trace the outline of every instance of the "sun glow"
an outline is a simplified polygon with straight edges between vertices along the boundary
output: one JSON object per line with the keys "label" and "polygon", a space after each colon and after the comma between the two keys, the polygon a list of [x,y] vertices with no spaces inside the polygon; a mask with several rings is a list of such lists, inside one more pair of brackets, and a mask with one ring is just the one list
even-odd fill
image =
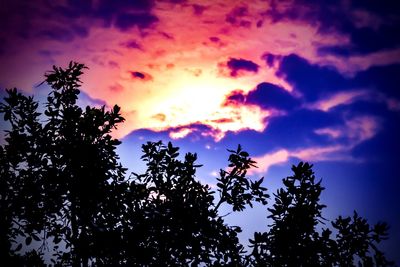
{"label": "sun glow", "polygon": [[[315,29],[307,25],[296,25],[285,23],[277,23],[271,28],[267,20],[259,26],[240,27],[227,23],[225,15],[231,11],[233,3],[223,5],[206,0],[208,7],[202,15],[194,15],[192,5],[178,5],[158,0],[153,10],[159,21],[151,27],[144,30],[134,26],[130,31],[121,31],[113,27],[93,26],[85,38],[77,38],[68,43],[47,40],[28,44],[40,52],[43,45],[50,47],[55,51],[52,55],[52,61],[62,64],[71,60],[71,54],[90,67],[83,77],[84,86],[82,90],[91,98],[101,100],[110,106],[117,104],[121,106],[126,122],[120,126],[114,135],[120,139],[137,129],[148,129],[156,131],[169,131],[171,136],[178,138],[186,136],[194,131],[194,125],[202,125],[211,130],[199,134],[213,137],[216,141],[223,138],[226,133],[247,130],[263,131],[267,125],[267,117],[272,113],[255,105],[239,104],[224,105],[226,96],[234,90],[240,90],[246,93],[255,88],[259,83],[268,82],[278,85],[291,93],[292,87],[281,77],[276,75],[277,65],[268,65],[263,58],[264,53],[283,55],[296,52],[314,62],[318,61],[313,52],[315,43],[336,43],[331,39],[315,34]],[[248,60],[259,66],[258,70],[238,74],[230,77],[231,70],[223,69],[230,58],[238,58]],[[48,68],[49,63],[25,56],[26,66],[37,66],[31,62],[40,62],[41,68],[31,68],[39,73],[31,76],[38,76]],[[261,7],[266,4],[261,0],[249,5],[249,14],[257,15]],[[17,80],[22,83],[21,79],[16,79],[11,75],[5,75],[4,82]],[[79,47],[90,47],[90,49],[76,49]],[[13,73],[21,73],[13,68]],[[179,130],[180,134],[174,134]],[[182,133],[183,128],[187,129]]]}
{"label": "sun glow", "polygon": [[265,130],[265,125],[264,119],[270,114],[257,106],[249,105],[224,105],[226,97],[231,91],[242,88],[246,91],[251,90],[246,79],[231,79],[219,76],[212,71],[198,76],[177,70],[174,75],[170,76],[170,81],[164,85],[163,91],[168,93],[161,96],[155,95],[153,99],[157,104],[149,105],[147,114],[142,114],[149,116],[146,127],[155,130],[164,130],[176,127],[186,127],[177,131],[170,131],[171,138],[181,138],[186,136],[192,131],[190,125],[197,124],[205,124],[213,130],[204,134],[212,136],[216,140],[220,139],[229,131],[238,131],[244,129],[250,129],[258,131]]}

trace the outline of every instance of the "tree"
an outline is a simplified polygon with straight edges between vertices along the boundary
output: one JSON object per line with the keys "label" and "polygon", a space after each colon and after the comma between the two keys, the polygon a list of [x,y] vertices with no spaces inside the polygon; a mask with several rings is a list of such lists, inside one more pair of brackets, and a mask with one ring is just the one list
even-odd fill
{"label": "tree", "polygon": [[[110,132],[123,120],[116,105],[109,113],[103,108],[86,107],[83,111],[76,103],[79,92],[80,78],[85,65],[71,62],[67,69],[55,67],[47,74],[45,82],[52,88],[47,100],[44,116],[37,112],[38,104],[32,97],[25,97],[15,89],[7,90],[8,95],[0,107],[6,121],[10,122],[11,130],[7,132],[6,145],[0,149],[2,191],[1,195],[2,229],[1,236],[4,258],[10,260],[15,253],[12,244],[24,237],[27,247],[34,241],[42,242],[42,248],[48,247],[48,241],[54,246],[54,262],[76,266],[86,266],[92,263],[99,265],[157,265],[161,264],[182,265],[203,263],[209,265],[227,264],[241,265],[243,249],[236,237],[241,228],[226,225],[217,211],[222,203],[232,204],[234,210],[241,210],[253,201],[266,202],[265,188],[260,187],[262,180],[252,183],[245,177],[247,169],[254,163],[240,147],[230,155],[230,172],[222,170],[219,188],[222,197],[214,207],[214,197],[208,186],[202,185],[195,179],[196,165],[196,154],[187,154],[183,162],[177,159],[178,149],[169,144],[165,146],[161,143],[149,143],[143,146],[144,159],[149,165],[145,174],[132,176],[126,180],[125,170],[117,161],[116,147],[120,142],[110,136]],[[22,249],[22,244],[18,244],[17,250]]]}
{"label": "tree", "polygon": [[273,220],[268,232],[254,234],[254,239],[250,240],[253,250],[251,257],[253,264],[257,266],[353,266],[357,262],[359,266],[388,266],[393,264],[386,259],[381,251],[375,245],[387,237],[388,226],[384,223],[379,223],[372,227],[355,212],[353,218],[344,218],[340,216],[332,223],[332,227],[337,231],[336,238],[331,238],[332,231],[327,227],[318,232],[317,226],[324,225],[327,220],[322,217],[322,210],[326,206],[319,203],[321,193],[324,189],[321,185],[321,179],[317,182],[311,164],[301,162],[292,168],[294,175],[283,179],[284,188],[278,190],[275,195],[275,204],[267,210],[272,214],[267,216]]}
{"label": "tree", "polygon": [[[311,165],[302,163],[293,167],[294,175],[283,179],[284,187],[275,194],[275,203],[268,210],[273,223],[267,233],[255,233],[250,254],[245,251],[238,238],[241,227],[228,225],[219,210],[222,205],[227,205],[234,212],[240,212],[258,202],[266,206],[269,195],[263,185],[263,178],[253,181],[247,177],[247,171],[256,164],[240,146],[235,150],[229,150],[228,167],[220,170],[215,192],[207,185],[201,184],[196,178],[196,171],[201,165],[196,164],[197,154],[188,153],[180,159],[178,147],[160,142],[148,142],[142,146],[143,158],[147,165],[147,170],[141,174],[127,174],[125,168],[119,163],[116,148],[121,142],[111,137],[111,132],[124,120],[117,105],[107,112],[104,106],[100,108],[87,107],[83,109],[76,104],[79,95],[80,77],[86,67],[82,64],[71,62],[66,69],[56,67],[45,75],[45,81],[51,88],[43,115],[38,112],[38,103],[31,97],[24,96],[15,89],[7,90],[7,96],[0,105],[0,112],[4,114],[4,120],[10,123],[10,130],[6,132],[5,145],[0,146],[0,254],[2,262],[12,266],[44,266],[44,251],[51,251],[50,256],[54,266],[279,266],[352,266],[358,262],[363,266],[386,266],[390,264],[376,245],[387,236],[387,224],[370,225],[356,213],[352,218],[339,218],[332,222],[332,227],[318,231],[318,225],[328,222],[322,216],[322,210],[325,206],[318,202],[323,188],[320,181],[316,182]],[[38,249],[28,250],[33,243],[40,245]],[[334,239],[330,228],[337,232]]]}
{"label": "tree", "polygon": [[[197,154],[186,153],[183,162],[177,159],[179,150],[170,143],[166,146],[160,142],[144,144],[142,159],[147,162],[147,171],[141,175],[135,175],[135,186],[141,186],[146,192],[140,208],[140,213],[143,217],[133,214],[132,221],[127,221],[128,233],[137,237],[127,240],[136,244],[130,254],[135,257],[147,255],[149,259],[135,258],[132,263],[155,266],[159,265],[180,266],[204,264],[208,266],[215,266],[226,265],[237,266],[243,264],[243,248],[237,237],[237,233],[241,231],[240,227],[226,225],[222,217],[218,215],[218,208],[223,202],[232,205],[233,210],[243,209],[244,205],[249,204],[253,201],[264,202],[268,195],[264,193],[266,189],[261,187],[262,180],[255,182],[250,182],[245,178],[246,172],[251,166],[253,162],[240,147],[235,151],[231,151],[229,162],[230,172],[221,170],[221,182],[217,185],[221,195],[219,202],[215,206],[213,193],[208,185],[203,185],[195,179],[196,169],[201,166],[196,164]],[[137,229],[130,227],[138,224],[138,216],[142,220],[139,224]],[[143,225],[150,225],[151,229],[142,229]],[[141,237],[137,239],[138,231],[143,233]],[[144,249],[143,253],[134,253]]]}
{"label": "tree", "polygon": [[43,221],[44,215],[41,208],[42,202],[41,195],[38,193],[42,170],[40,160],[38,156],[38,147],[43,137],[41,131],[42,127],[38,121],[39,114],[36,112],[38,104],[34,102],[32,97],[26,97],[20,94],[15,90],[9,90],[8,95],[5,99],[6,104],[1,105],[1,111],[4,112],[4,119],[10,122],[11,126],[11,130],[7,132],[5,140],[6,144],[0,148],[0,210],[1,214],[0,219],[0,256],[6,262],[16,260],[17,262],[18,257],[12,257],[13,252],[22,249],[22,244],[15,245],[17,237],[23,236],[27,236],[26,243],[28,246],[33,240],[39,240],[38,233],[44,223]]}
{"label": "tree", "polygon": [[[87,265],[91,252],[95,247],[91,240],[94,234],[94,225],[101,221],[106,228],[112,220],[105,222],[103,218],[118,217],[117,203],[112,203],[118,194],[118,181],[123,180],[125,169],[117,162],[118,157],[115,151],[119,141],[112,138],[109,134],[123,119],[119,113],[119,107],[115,106],[109,113],[102,109],[87,107],[85,111],[76,105],[83,65],[71,62],[67,69],[54,67],[53,71],[46,75],[46,82],[51,86],[52,90],[48,97],[44,114],[47,119],[44,123],[39,122],[38,104],[30,97],[23,96],[14,89],[7,90],[8,96],[0,106],[0,110],[4,115],[4,120],[10,122],[11,130],[7,133],[6,144],[1,150],[2,175],[1,210],[4,217],[5,233],[2,233],[3,253],[10,251],[10,241],[15,242],[17,236],[26,236],[25,243],[29,245],[34,240],[43,242],[42,246],[46,248],[48,239],[55,243],[55,256],[59,261],[76,266]],[[57,250],[61,240],[66,248],[62,251]]]}

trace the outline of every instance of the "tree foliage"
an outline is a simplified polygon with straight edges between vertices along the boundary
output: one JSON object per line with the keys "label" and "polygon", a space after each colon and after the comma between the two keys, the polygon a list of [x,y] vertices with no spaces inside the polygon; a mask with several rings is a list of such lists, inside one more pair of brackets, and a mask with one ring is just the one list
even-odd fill
{"label": "tree foliage", "polygon": [[267,232],[254,234],[248,253],[237,237],[242,228],[227,224],[219,211],[221,204],[232,208],[232,212],[240,212],[257,202],[266,205],[269,197],[261,179],[253,181],[248,178],[247,171],[256,164],[240,146],[235,150],[229,150],[228,167],[220,170],[215,193],[208,185],[201,184],[196,177],[196,171],[201,165],[196,164],[197,154],[188,153],[180,158],[178,148],[169,143],[149,142],[142,146],[142,159],[148,167],[143,174],[128,174],[120,162],[115,148],[121,143],[110,134],[124,120],[117,105],[107,112],[104,107],[78,107],[77,102],[84,65],[72,62],[66,69],[55,67],[46,76],[45,82],[51,87],[43,115],[38,112],[39,104],[31,97],[24,96],[15,89],[8,90],[0,109],[11,128],[6,133],[5,143],[0,148],[0,259],[11,266],[44,266],[45,256],[55,266],[280,266],[387,266],[391,264],[376,245],[387,237],[388,226],[382,222],[371,226],[355,212],[352,217],[339,217],[328,227],[317,230],[328,221],[321,216],[324,205],[320,204],[320,194],[324,190],[320,181],[316,181],[311,165],[304,162],[292,167],[294,175],[283,179],[283,187],[274,194],[275,202],[268,209],[272,223]]}
{"label": "tree foliage", "polygon": [[[268,209],[272,223],[268,232],[254,234],[254,239],[250,240],[253,250],[251,257],[256,266],[355,266],[356,262],[360,266],[388,266],[392,264],[384,257],[382,252],[375,245],[387,237],[388,226],[384,223],[379,223],[372,227],[355,212],[353,217],[342,218],[340,215],[335,221],[331,222],[332,228],[323,228],[327,220],[322,217],[322,210],[326,206],[319,203],[321,193],[324,189],[321,184],[321,179],[317,182],[311,164],[301,162],[296,166],[292,167],[293,175],[283,179],[284,188],[278,190],[275,195],[275,202],[272,207]],[[336,231],[336,236],[332,237],[332,230]],[[316,227],[323,227],[319,232]]]}

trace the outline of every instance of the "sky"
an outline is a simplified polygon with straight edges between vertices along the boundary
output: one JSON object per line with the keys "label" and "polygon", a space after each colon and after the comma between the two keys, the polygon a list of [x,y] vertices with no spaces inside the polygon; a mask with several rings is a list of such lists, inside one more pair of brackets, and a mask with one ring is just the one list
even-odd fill
{"label": "sky", "polygon": [[[383,247],[390,257],[400,263],[398,248],[400,244],[399,171],[400,155],[400,1],[356,0],[352,1],[262,0],[243,1],[229,0],[138,0],[132,1],[92,0],[33,1],[27,0],[3,0],[0,6],[0,95],[4,95],[4,88],[16,88],[43,101],[48,93],[46,86],[39,86],[45,72],[51,70],[52,65],[65,66],[72,60],[89,66],[84,75],[79,104],[111,107],[118,103],[126,120],[113,135],[123,141],[118,151],[124,165],[135,171],[142,169],[140,145],[147,141],[171,141],[185,152],[197,152],[204,167],[199,170],[198,179],[213,186],[218,168],[225,168],[229,149],[242,145],[258,163],[258,168],[250,170],[250,177],[265,177],[265,185],[271,193],[281,186],[281,179],[290,175],[290,166],[301,161],[312,162],[317,177],[321,177],[326,188],[321,201],[329,207],[323,212],[330,220],[340,214],[350,216],[354,209],[371,222],[386,221],[391,225],[390,239]],[[227,220],[246,229],[241,237],[246,242],[252,232],[267,230],[266,209],[258,206],[242,214],[231,216]]]}

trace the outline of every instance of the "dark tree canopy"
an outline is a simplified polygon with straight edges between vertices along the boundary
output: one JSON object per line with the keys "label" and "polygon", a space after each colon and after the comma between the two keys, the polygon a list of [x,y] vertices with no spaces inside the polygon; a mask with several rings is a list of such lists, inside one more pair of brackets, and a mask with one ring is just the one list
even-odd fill
{"label": "dark tree canopy", "polygon": [[294,175],[283,179],[283,187],[274,194],[275,200],[267,210],[272,223],[266,233],[255,233],[248,251],[237,237],[242,228],[227,224],[219,211],[220,205],[228,205],[235,213],[251,207],[256,202],[266,205],[269,198],[262,179],[251,181],[246,172],[256,164],[240,146],[235,150],[229,150],[228,167],[220,170],[216,193],[207,185],[201,184],[196,177],[196,170],[201,166],[196,163],[197,155],[189,153],[179,158],[179,148],[161,142],[148,142],[142,146],[143,159],[148,169],[142,174],[128,174],[120,162],[115,148],[121,143],[111,136],[111,132],[124,120],[117,105],[107,112],[104,106],[100,108],[88,107],[82,109],[77,103],[84,65],[72,62],[66,69],[56,67],[45,75],[45,81],[51,88],[43,115],[38,112],[38,103],[31,97],[24,96],[15,89],[6,90],[7,94],[0,106],[0,111],[11,127],[6,133],[5,144],[0,147],[0,260],[8,266],[44,266],[50,262],[54,266],[386,266],[392,265],[376,245],[387,237],[388,226],[382,222],[372,226],[355,212],[351,218],[339,217],[330,223],[321,216],[324,205],[320,203],[320,195],[324,188],[315,177],[310,164],[300,163],[292,168]]}
{"label": "dark tree canopy", "polygon": [[[326,227],[320,231],[316,230],[318,226],[327,226],[327,220],[322,217],[322,210],[326,206],[319,203],[321,193],[324,189],[321,185],[321,179],[317,182],[311,164],[301,162],[296,166],[292,166],[293,176],[283,179],[284,187],[276,191],[274,204],[268,209],[272,223],[268,232],[254,234],[254,239],[250,241],[253,247],[252,258],[256,265],[260,266],[357,266],[387,266],[391,265],[376,246],[381,240],[386,239],[388,227],[385,223],[379,223],[372,227],[355,212],[353,217],[344,218],[340,216],[331,223],[332,228]],[[332,238],[332,230],[336,231],[336,236]]]}

